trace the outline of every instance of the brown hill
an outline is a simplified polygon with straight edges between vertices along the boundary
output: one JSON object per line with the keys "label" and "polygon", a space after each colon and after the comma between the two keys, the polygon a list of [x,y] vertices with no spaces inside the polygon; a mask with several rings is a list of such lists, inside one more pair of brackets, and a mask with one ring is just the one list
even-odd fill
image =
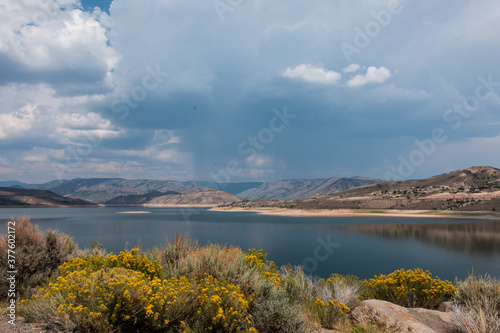
{"label": "brown hill", "polygon": [[49,191],[41,190],[30,190],[14,188],[8,188],[0,187],[0,207],[57,207],[96,206],[95,204],[79,199],[63,197]]}
{"label": "brown hill", "polygon": [[156,197],[143,204],[143,206],[150,207],[169,207],[188,206],[211,207],[230,203],[240,201],[241,199],[229,193],[208,188],[202,191],[183,194],[173,194]]}
{"label": "brown hill", "polygon": [[388,209],[423,210],[450,210],[471,211],[500,210],[500,169],[484,166],[477,166],[466,169],[455,171],[421,180],[403,181],[390,181],[351,189],[323,196],[287,201],[274,201],[243,203],[237,205],[255,207],[259,206],[268,207],[277,207],[307,209]]}
{"label": "brown hill", "polygon": [[119,196],[112,199],[104,203],[110,206],[129,206],[146,204],[151,200],[158,197],[169,195],[180,195],[181,193],[173,191],[169,191],[165,193],[155,191],[146,194],[138,195],[133,195]]}

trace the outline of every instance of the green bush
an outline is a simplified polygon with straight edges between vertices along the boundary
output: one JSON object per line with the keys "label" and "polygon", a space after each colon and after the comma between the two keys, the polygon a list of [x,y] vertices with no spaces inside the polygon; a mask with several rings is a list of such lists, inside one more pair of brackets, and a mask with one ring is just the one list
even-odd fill
{"label": "green bush", "polygon": [[273,282],[266,279],[260,279],[256,287],[255,298],[251,304],[250,312],[253,317],[253,323],[258,332],[266,332],[295,333],[307,332],[308,325],[302,309],[302,305],[289,298],[285,288],[278,288]]}

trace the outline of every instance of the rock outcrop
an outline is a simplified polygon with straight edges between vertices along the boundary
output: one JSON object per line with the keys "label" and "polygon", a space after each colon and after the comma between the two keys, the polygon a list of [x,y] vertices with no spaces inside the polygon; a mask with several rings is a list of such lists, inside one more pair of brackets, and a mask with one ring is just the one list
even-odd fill
{"label": "rock outcrop", "polygon": [[446,312],[417,308],[405,308],[395,304],[386,301],[376,300],[366,300],[353,310],[352,315],[353,319],[360,323],[379,323],[383,324],[389,329],[395,330],[397,332],[428,333],[451,333],[455,332],[454,320],[455,318],[455,313],[450,311]]}

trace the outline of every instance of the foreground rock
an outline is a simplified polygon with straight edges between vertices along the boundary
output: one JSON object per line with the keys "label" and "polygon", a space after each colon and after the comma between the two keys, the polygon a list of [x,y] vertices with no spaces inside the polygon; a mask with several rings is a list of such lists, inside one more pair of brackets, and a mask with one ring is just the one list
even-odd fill
{"label": "foreground rock", "polygon": [[365,300],[352,313],[354,320],[360,323],[365,323],[367,322],[384,324],[388,329],[392,329],[398,332],[429,333],[448,333],[455,332],[454,320],[456,315],[452,312],[444,312],[418,308],[414,309],[409,308],[405,308],[389,302],[378,300]]}

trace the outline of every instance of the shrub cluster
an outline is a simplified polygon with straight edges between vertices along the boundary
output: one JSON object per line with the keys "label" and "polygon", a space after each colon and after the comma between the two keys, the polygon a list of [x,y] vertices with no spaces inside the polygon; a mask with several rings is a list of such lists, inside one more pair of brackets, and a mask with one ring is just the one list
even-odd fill
{"label": "shrub cluster", "polygon": [[245,263],[251,267],[255,268],[267,279],[276,285],[279,285],[280,279],[278,273],[278,268],[273,261],[266,260],[268,254],[263,252],[263,250],[249,249],[247,253],[245,253]]}
{"label": "shrub cluster", "polygon": [[387,275],[382,274],[372,279],[363,281],[364,290],[361,295],[362,299],[378,299],[388,301],[402,306],[411,308],[420,307],[432,309],[438,307],[442,302],[450,300],[458,290],[451,282],[440,280],[437,276],[433,278],[431,273],[422,269],[408,270],[401,269]]}
{"label": "shrub cluster", "polygon": [[111,254],[105,257],[94,256],[77,258],[69,261],[60,267],[60,275],[45,288],[39,288],[29,301],[22,304],[21,312],[28,320],[45,321],[68,330],[106,332],[135,330],[139,329],[146,330],[209,332],[251,332],[255,330],[251,324],[251,316],[248,312],[250,298],[241,292],[238,286],[217,280],[209,275],[199,278],[178,277],[160,278],[162,267],[139,254],[138,248],[115,255]]}
{"label": "shrub cluster", "polygon": [[[23,217],[14,219],[16,227],[16,268],[17,272],[16,283],[17,290],[21,297],[29,296],[33,288],[39,285],[49,276],[56,271],[59,265],[66,261],[69,257],[77,252],[77,246],[69,235],[53,230],[48,230],[45,234],[39,230],[37,226],[31,224],[28,217]],[[7,262],[8,238],[7,233],[4,233],[0,239],[0,267],[7,267]],[[7,295],[7,283],[0,283],[0,299],[6,299]],[[6,270],[2,270],[3,281],[5,281],[6,275]]]}
{"label": "shrub cluster", "polygon": [[[489,277],[471,277],[454,285],[419,269],[398,271],[363,281],[354,276],[334,274],[327,279],[317,279],[304,273],[301,267],[277,267],[262,250],[251,249],[246,252],[214,244],[202,247],[184,235],[178,236],[164,246],[144,253],[138,249],[108,254],[96,243],[88,250],[79,252],[69,236],[51,230],[44,235],[26,219],[17,220],[18,250],[22,257],[21,302],[20,313],[29,321],[40,321],[66,330],[88,332],[280,332],[309,332],[314,329],[335,328],[348,322],[345,315],[359,303],[360,299],[382,299],[407,307],[435,308],[442,302],[453,298],[457,305],[459,316],[458,329],[464,333],[499,331],[500,285],[497,280]],[[366,328],[350,325],[346,331],[363,332]],[[370,324],[366,329],[371,332],[383,332]],[[0,250],[4,251],[5,236],[1,238]],[[27,290],[38,285],[36,289],[28,294]]]}
{"label": "shrub cluster", "polygon": [[95,272],[105,268],[124,268],[142,273],[151,279],[161,276],[163,267],[159,263],[152,261],[141,255],[139,255],[139,249],[136,248],[129,251],[120,252],[119,255],[110,254],[105,256],[101,255],[94,255],[87,257],[83,257],[69,258],[68,261],[59,267],[60,274],[64,276],[72,272],[84,270],[86,271]]}
{"label": "shrub cluster", "polygon": [[[345,305],[344,301],[335,296],[340,293],[341,289],[344,290],[344,285],[335,285],[338,290],[333,290],[332,280],[319,280],[305,274],[300,266],[293,268],[282,268],[280,288],[286,289],[288,298],[294,300],[302,306],[303,311],[309,319],[309,322],[315,323],[324,328],[333,328],[336,323],[341,319],[343,315],[349,312],[350,308]],[[359,284],[356,277],[354,284]],[[359,294],[352,296],[357,299]],[[331,278],[340,277],[339,275]]]}

